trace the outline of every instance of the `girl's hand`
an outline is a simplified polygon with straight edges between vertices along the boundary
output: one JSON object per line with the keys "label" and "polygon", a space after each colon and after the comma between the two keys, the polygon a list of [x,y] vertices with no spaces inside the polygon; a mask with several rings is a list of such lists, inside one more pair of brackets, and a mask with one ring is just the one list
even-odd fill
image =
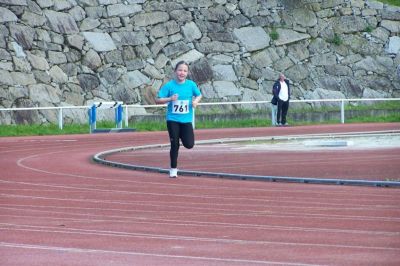
{"label": "girl's hand", "polygon": [[171,101],[174,101],[178,99],[178,94],[175,94],[170,97]]}
{"label": "girl's hand", "polygon": [[202,97],[201,95],[196,97],[192,100],[192,105],[195,109],[196,107],[200,101]]}

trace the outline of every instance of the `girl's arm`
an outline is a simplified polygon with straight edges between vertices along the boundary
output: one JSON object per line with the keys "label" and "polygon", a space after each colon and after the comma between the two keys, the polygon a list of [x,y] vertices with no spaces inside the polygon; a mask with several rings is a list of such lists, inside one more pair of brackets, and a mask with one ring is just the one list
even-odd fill
{"label": "girl's arm", "polygon": [[200,94],[199,96],[195,97],[192,102],[193,107],[196,107],[200,101],[202,97]]}
{"label": "girl's arm", "polygon": [[156,103],[159,104],[164,104],[169,102],[174,101],[178,99],[178,95],[176,94],[172,95],[171,97],[161,98],[156,97],[155,100]]}

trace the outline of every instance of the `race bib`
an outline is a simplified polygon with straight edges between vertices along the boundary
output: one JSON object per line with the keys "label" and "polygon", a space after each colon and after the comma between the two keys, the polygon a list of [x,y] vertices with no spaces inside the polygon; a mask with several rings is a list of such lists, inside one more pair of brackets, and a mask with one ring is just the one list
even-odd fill
{"label": "race bib", "polygon": [[177,100],[172,102],[172,113],[177,114],[185,114],[189,113],[189,100]]}

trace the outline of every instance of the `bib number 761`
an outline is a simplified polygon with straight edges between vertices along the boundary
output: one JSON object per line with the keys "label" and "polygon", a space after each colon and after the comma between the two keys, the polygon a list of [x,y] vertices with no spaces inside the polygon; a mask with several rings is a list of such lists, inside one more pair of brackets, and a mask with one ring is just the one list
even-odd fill
{"label": "bib number 761", "polygon": [[177,114],[185,114],[189,113],[189,101],[187,100],[175,100],[177,101],[173,101],[172,109],[173,107],[172,113]]}

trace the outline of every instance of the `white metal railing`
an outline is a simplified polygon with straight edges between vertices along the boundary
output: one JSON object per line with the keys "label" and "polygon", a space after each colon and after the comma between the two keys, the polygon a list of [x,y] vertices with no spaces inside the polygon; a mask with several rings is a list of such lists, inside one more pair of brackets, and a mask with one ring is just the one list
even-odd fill
{"label": "white metal railing", "polygon": [[[366,98],[364,99],[334,99],[296,100],[290,100],[291,103],[302,103],[325,102],[336,102],[340,104],[341,123],[345,123],[345,102],[355,102],[378,101],[400,101],[400,98]],[[63,109],[84,109],[89,110],[90,106],[61,106],[59,107],[34,107],[12,108],[0,108],[0,112],[5,111],[17,111],[40,110],[58,110],[58,124],[60,129],[63,129]],[[221,102],[199,103],[199,106],[223,105],[252,104],[271,104],[269,99],[268,101],[249,101],[227,102]],[[128,127],[129,108],[156,108],[165,107],[168,105],[123,105],[124,109],[124,123],[125,127]],[[400,110],[400,103],[399,108]]]}
{"label": "white metal railing", "polygon": [[3,111],[23,111],[42,110],[58,110],[58,124],[60,129],[63,129],[63,110],[66,109],[89,109],[89,106],[65,106],[61,107],[32,107],[12,108],[0,108],[0,112]]}

